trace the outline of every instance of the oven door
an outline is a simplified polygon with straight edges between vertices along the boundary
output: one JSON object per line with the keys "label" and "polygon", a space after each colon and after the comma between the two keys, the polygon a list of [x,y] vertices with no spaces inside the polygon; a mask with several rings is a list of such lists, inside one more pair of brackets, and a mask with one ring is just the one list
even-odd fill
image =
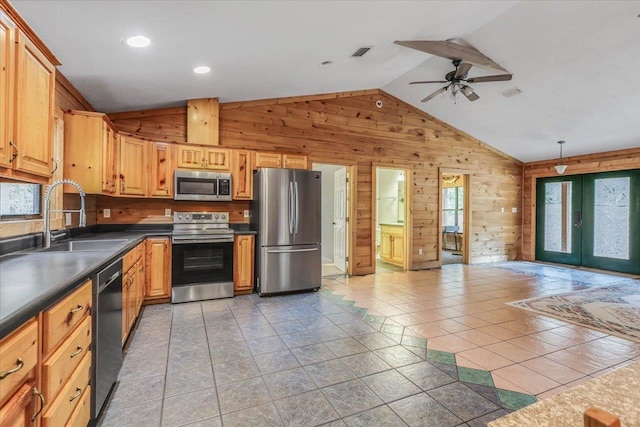
{"label": "oven door", "polygon": [[233,281],[233,242],[199,242],[195,241],[181,242],[174,240],[172,247],[172,283],[173,287],[177,287],[198,284],[207,284]]}

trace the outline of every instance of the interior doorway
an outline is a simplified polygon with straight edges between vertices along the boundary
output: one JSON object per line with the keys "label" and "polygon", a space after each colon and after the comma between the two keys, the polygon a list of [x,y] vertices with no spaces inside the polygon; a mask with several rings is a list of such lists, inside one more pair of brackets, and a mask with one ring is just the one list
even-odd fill
{"label": "interior doorway", "polygon": [[441,223],[442,227],[441,248],[441,259],[443,265],[452,264],[462,264],[464,260],[465,236],[465,175],[454,173],[443,173],[441,177]]}
{"label": "interior doorway", "polygon": [[349,191],[349,167],[344,165],[326,164],[313,163],[313,170],[322,172],[322,209],[321,213],[322,233],[322,277],[329,277],[349,274],[349,204],[350,200]]}
{"label": "interior doorway", "polygon": [[375,213],[375,273],[401,271],[407,268],[408,253],[407,248],[407,185],[407,170],[384,167],[375,167],[375,183],[374,187]]}

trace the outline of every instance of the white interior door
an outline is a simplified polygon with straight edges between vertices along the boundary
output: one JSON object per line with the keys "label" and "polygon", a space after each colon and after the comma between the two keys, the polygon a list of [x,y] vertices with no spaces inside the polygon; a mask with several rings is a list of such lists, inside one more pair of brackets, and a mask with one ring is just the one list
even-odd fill
{"label": "white interior door", "polygon": [[346,167],[342,167],[334,173],[334,213],[333,217],[334,239],[334,263],[336,267],[346,273],[346,238],[347,186]]}

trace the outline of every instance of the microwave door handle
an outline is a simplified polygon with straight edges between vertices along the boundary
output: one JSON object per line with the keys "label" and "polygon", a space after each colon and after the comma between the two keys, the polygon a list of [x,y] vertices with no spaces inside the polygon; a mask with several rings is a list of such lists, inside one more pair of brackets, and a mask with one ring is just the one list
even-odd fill
{"label": "microwave door handle", "polygon": [[289,219],[288,217],[289,223],[289,230],[290,234],[294,234],[294,207],[293,182],[290,182],[289,189]]}
{"label": "microwave door handle", "polygon": [[299,204],[298,183],[294,181],[294,185],[295,193],[294,191],[295,197],[295,231],[296,235],[298,233],[299,217]]}

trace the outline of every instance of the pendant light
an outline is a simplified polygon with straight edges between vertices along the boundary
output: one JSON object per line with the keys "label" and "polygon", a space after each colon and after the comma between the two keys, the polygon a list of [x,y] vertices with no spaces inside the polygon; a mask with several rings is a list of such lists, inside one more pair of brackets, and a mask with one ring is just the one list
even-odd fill
{"label": "pendant light", "polygon": [[560,146],[560,163],[554,166],[558,174],[562,175],[566,171],[567,165],[563,163],[562,164],[563,155],[562,146],[566,142],[562,140],[557,142]]}

